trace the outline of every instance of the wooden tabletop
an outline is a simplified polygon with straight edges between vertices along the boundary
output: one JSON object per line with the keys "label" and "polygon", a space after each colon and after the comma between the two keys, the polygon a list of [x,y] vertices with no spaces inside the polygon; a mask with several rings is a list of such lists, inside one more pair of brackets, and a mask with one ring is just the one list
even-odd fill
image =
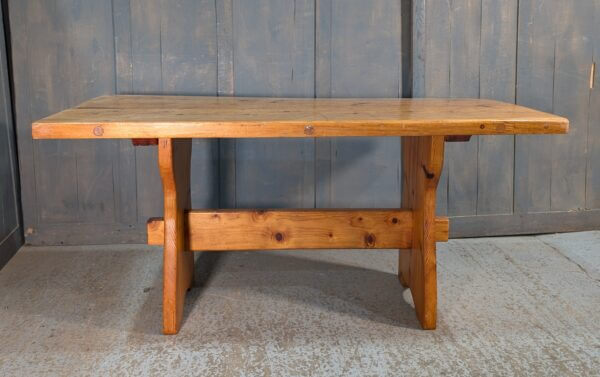
{"label": "wooden tabletop", "polygon": [[567,132],[569,123],[565,118],[516,105],[489,100],[475,99],[300,99],[224,97],[127,95],[99,97],[33,123],[33,138],[38,139],[154,138],[246,138],[297,137],[463,135],[502,134],[554,134]]}

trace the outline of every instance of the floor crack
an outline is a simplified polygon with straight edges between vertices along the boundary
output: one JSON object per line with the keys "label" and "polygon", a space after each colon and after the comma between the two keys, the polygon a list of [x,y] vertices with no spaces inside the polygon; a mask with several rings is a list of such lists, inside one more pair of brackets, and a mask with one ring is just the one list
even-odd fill
{"label": "floor crack", "polygon": [[591,275],[581,264],[574,260],[564,253],[558,248],[551,244],[538,237],[535,237],[536,239],[553,250],[561,256],[570,262],[574,264],[589,278],[597,283],[600,283],[600,279],[597,278]]}

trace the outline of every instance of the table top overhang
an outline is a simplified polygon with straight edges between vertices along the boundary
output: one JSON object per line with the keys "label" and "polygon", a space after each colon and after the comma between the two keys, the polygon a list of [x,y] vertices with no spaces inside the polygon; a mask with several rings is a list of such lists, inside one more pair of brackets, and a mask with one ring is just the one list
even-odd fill
{"label": "table top overhang", "polygon": [[565,118],[516,105],[491,100],[477,99],[323,99],[179,96],[125,95],[115,95],[96,98],[33,123],[32,130],[33,139],[162,138],[260,138],[295,137],[385,136],[464,135],[506,134],[559,134],[568,132],[569,121]]}

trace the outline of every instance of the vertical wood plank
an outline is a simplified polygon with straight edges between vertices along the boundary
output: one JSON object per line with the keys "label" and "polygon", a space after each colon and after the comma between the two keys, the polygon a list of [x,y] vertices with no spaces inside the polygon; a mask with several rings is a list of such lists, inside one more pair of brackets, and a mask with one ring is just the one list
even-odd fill
{"label": "vertical wood plank", "polygon": [[[0,124],[0,241],[9,235],[18,225],[16,202],[16,194],[13,176],[13,151],[10,144],[10,140],[9,127],[12,127],[12,123],[6,123],[5,107],[0,108],[0,116],[2,120],[2,124]],[[3,90],[1,95],[5,95]]]}
{"label": "vertical wood plank", "polygon": [[[560,0],[520,0],[518,20],[519,25],[518,34],[517,88],[516,95],[517,103],[551,113],[553,109],[555,47],[555,25],[558,14],[557,10]],[[515,168],[514,213],[542,212],[550,210],[550,194],[552,167],[552,139],[548,136],[536,136],[518,135],[515,140]]]}
{"label": "vertical wood plank", "polygon": [[334,0],[331,16],[331,92],[333,97],[398,97],[402,91],[401,72],[401,8],[399,1],[377,0],[369,2],[357,1],[344,1]]}
{"label": "vertical wood plank", "polygon": [[425,62],[427,49],[425,44],[427,40],[426,37],[427,33],[426,14],[427,10],[426,8],[427,0],[422,1],[411,1],[412,22],[410,31],[411,37],[411,43],[412,53],[411,57],[412,83],[412,96],[417,98],[425,96]]}
{"label": "vertical wood plank", "polygon": [[314,207],[314,141],[310,139],[282,139],[277,141],[268,139],[252,140],[242,140],[237,141],[236,156],[236,208],[257,208]]}
{"label": "vertical wood plank", "polygon": [[[133,94],[133,89],[132,39],[131,34],[131,9],[129,0],[113,0],[113,17],[115,60],[115,85],[117,94]],[[119,163],[115,170],[115,191],[118,213],[118,222],[125,224],[137,224],[137,192],[136,169],[136,151],[130,140],[118,140]]]}
{"label": "vertical wood plank", "polygon": [[[450,1],[425,0],[413,2],[413,87],[413,97],[450,97],[450,69],[451,65],[450,40],[450,9]],[[443,169],[438,186],[437,195],[437,213],[441,215],[448,214],[448,163]]]}
{"label": "vertical wood plank", "polygon": [[413,4],[413,0],[401,0],[401,6],[400,10],[401,14],[401,62],[400,64],[401,68],[400,72],[401,76],[401,90],[400,97],[408,98],[412,97],[413,81],[412,75],[413,73],[412,63],[413,55],[412,36],[413,22],[413,14],[412,10]]}
{"label": "vertical wood plank", "polygon": [[[63,85],[68,85],[68,91],[71,98],[68,106],[73,106],[84,100],[100,95],[114,93],[115,88],[114,47],[112,20],[112,5],[110,1],[68,1],[57,8],[57,13],[65,24],[69,36],[65,42],[65,48],[62,63],[67,70],[59,77]],[[118,142],[113,140],[108,142],[100,141],[79,141],[73,144],[76,154],[77,199],[78,205],[77,218],[78,222],[95,223],[114,223],[116,215],[113,174],[113,167],[118,165]],[[58,34],[53,37],[59,41],[62,34]],[[56,95],[65,95],[60,92]]]}
{"label": "vertical wood plank", "polygon": [[593,36],[594,24],[594,3],[590,1],[561,1],[557,12],[561,16],[556,25],[558,29],[555,52],[554,87],[554,110],[557,114],[567,117],[570,121],[570,127],[569,134],[562,137],[552,136],[551,210],[558,211],[580,210],[585,208],[585,200],[588,123],[590,90],[589,86],[590,74],[590,66],[593,60],[593,38],[600,38],[598,35]]}
{"label": "vertical wood plank", "polygon": [[234,88],[233,53],[233,0],[216,0],[216,10],[215,8],[217,25],[216,29],[217,37],[217,53],[218,70],[217,75],[218,95],[229,96],[233,95]]}
{"label": "vertical wood plank", "polygon": [[[126,83],[131,76],[131,91],[135,93],[196,94],[213,95],[217,94],[217,63],[216,8],[214,1],[205,0],[201,1],[180,0],[167,2],[162,0],[150,1],[131,0],[129,4],[130,20],[129,27],[116,28],[115,42],[124,41],[130,36],[131,61],[127,65],[126,42],[123,42],[123,57],[118,53],[122,74],[118,75]],[[192,204],[199,207],[212,207],[218,204],[218,141],[194,140],[192,159]],[[145,222],[148,217],[159,215],[162,211],[159,178],[155,168],[156,148],[136,148],[136,159],[138,207],[138,222]],[[127,9],[123,4],[123,15],[127,15]]]}
{"label": "vertical wood plank", "polygon": [[[450,12],[451,23],[450,28],[451,45],[450,56],[450,97],[458,97],[479,98],[480,47],[481,29],[481,0],[453,0]],[[451,143],[447,146],[448,186],[448,214],[452,216],[476,214],[477,204],[477,175],[478,137],[472,137],[470,141],[465,143]]]}
{"label": "vertical wood plank", "polygon": [[[332,50],[331,46],[332,40],[331,36],[332,30],[332,0],[316,0],[315,23],[315,97],[319,98],[326,97],[331,97],[331,90]],[[332,200],[331,180],[332,168],[332,138],[316,138],[315,143],[315,207],[328,207]]]}
{"label": "vertical wood plank", "polygon": [[[220,96],[232,96],[234,92],[233,42],[233,0],[216,0],[217,38],[217,59],[218,65],[217,70],[217,94]],[[235,148],[236,143],[236,139],[220,139],[219,144],[219,208],[235,208],[236,176],[235,177],[236,166]]]}
{"label": "vertical wood plank", "polygon": [[332,67],[332,34],[333,0],[316,0],[315,21],[315,89],[316,97],[331,97],[331,85],[332,77],[331,73]]}
{"label": "vertical wood plank", "polygon": [[588,143],[587,169],[586,184],[586,209],[600,209],[600,105],[600,73],[600,1],[595,0],[594,22],[595,28],[592,40],[594,44],[594,52],[595,74],[592,80],[593,89],[590,91],[589,104]]}
{"label": "vertical wood plank", "polygon": [[[25,37],[29,45],[25,51],[15,50],[15,55],[22,53],[27,65],[23,72],[18,72],[17,63],[15,67],[19,79],[15,79],[15,92],[27,88],[28,93],[26,97],[16,96],[16,100],[22,103],[23,107],[17,106],[16,119],[34,119],[68,107],[67,89],[61,79],[66,73],[62,67],[66,68],[64,54],[66,47],[65,40],[58,41],[54,38],[66,24],[65,19],[61,20],[60,9],[44,9],[42,4],[26,4],[20,1],[19,5],[13,4],[17,13],[22,8],[22,24],[14,24],[13,46],[18,45],[19,36]],[[76,221],[78,213],[77,191],[76,163],[75,144],[64,141],[42,141],[34,143],[29,153],[34,157],[34,161],[27,173],[32,174],[35,183],[29,183],[38,191],[30,193],[40,200],[32,211],[35,219],[31,227],[35,229],[38,221],[49,222],[63,222]],[[30,38],[24,35],[31,19],[36,20],[36,29],[45,31],[37,38]],[[23,131],[18,137],[22,139],[30,139],[29,130],[30,121],[25,124],[18,123],[18,128]],[[37,67],[36,61],[46,55],[49,47],[60,52],[49,54],[43,67]],[[29,199],[24,191],[24,203]],[[25,176],[23,184],[29,181]],[[27,113],[26,118],[20,113]]]}
{"label": "vertical wood plank", "polygon": [[[109,142],[89,148],[90,142],[31,142],[30,125],[32,120],[77,104],[87,99],[114,91],[114,51],[112,37],[112,10],[110,1],[65,1],[60,3],[40,2],[11,2],[10,7],[14,60],[16,114],[20,148],[23,156],[22,175],[24,212],[29,235],[40,223],[89,221],[98,218],[102,221],[112,222],[115,213],[113,192],[112,167],[117,161],[115,152],[116,142]],[[105,156],[113,156],[106,160],[98,161],[96,151]],[[103,166],[107,169],[99,173],[97,168]]]}
{"label": "vertical wood plank", "polygon": [[[30,98],[29,78],[28,74],[30,61],[27,56],[28,49],[31,44],[25,28],[16,26],[13,24],[26,25],[26,17],[29,11],[28,5],[19,1],[17,5],[9,3],[9,16],[11,28],[13,74],[15,111],[15,131],[17,135],[17,144],[20,156],[19,167],[20,188],[22,203],[21,207],[23,218],[24,233],[37,225],[37,200],[35,190],[34,157],[33,152],[34,144],[32,139],[28,134],[28,129],[24,125],[31,124],[32,116],[28,102]],[[20,41],[19,45],[13,43],[15,39]]]}
{"label": "vertical wood plank", "polygon": [[[132,93],[137,94],[155,94],[163,92],[162,68],[162,59],[161,0],[130,0],[130,24],[132,59]],[[160,215],[163,210],[162,193],[159,173],[156,168],[157,151],[155,147],[135,148],[136,158],[137,214],[137,223],[143,223],[150,217]]]}
{"label": "vertical wood plank", "polygon": [[[322,2],[318,22],[320,39],[318,43],[320,49],[318,74],[330,76],[317,77],[317,82],[329,79],[329,87],[321,84],[320,90],[323,94],[335,97],[399,97],[402,92],[401,18],[401,5],[398,1],[380,0],[369,2],[332,0],[330,5]],[[320,184],[316,187],[327,191],[317,194],[317,207],[357,207],[373,205],[379,207],[398,207],[400,200],[400,141],[396,138],[337,138],[331,140],[329,172],[327,164],[327,149],[320,150],[318,156],[320,175],[329,173],[330,177],[319,175],[318,181],[331,180],[326,184]],[[329,56],[324,49],[329,48]]]}
{"label": "vertical wood plank", "polygon": [[117,220],[116,215],[115,202],[114,169],[118,164],[118,142],[114,141],[107,143],[89,140],[91,141],[79,141],[77,146],[76,163],[77,185],[78,209],[79,215],[77,220],[81,222],[98,223],[113,223]]}
{"label": "vertical wood plank", "polygon": [[401,169],[401,160],[400,141],[396,138],[371,138],[367,139],[361,138],[341,138],[332,140],[331,165],[331,202],[326,206],[336,208],[396,208],[400,207],[401,187],[400,179]]}
{"label": "vertical wood plank", "polygon": [[[261,0],[254,2],[235,0],[233,4],[234,65],[234,82],[235,94],[239,96],[271,96],[314,97],[314,1],[304,0]],[[314,139],[294,140],[259,140],[241,139],[236,141],[236,207],[265,206],[275,206],[314,207]]]}
{"label": "vertical wood plank", "polygon": [[[21,245],[10,246],[7,238],[14,232],[21,233],[20,227],[17,180],[17,167],[16,150],[14,144],[14,128],[11,104],[7,58],[4,29],[0,30],[0,269],[6,260],[16,252],[16,249]],[[0,8],[0,18],[2,18],[2,11]]]}
{"label": "vertical wood plank", "polygon": [[[216,8],[214,0],[167,0],[161,0],[161,69],[163,80],[163,90],[164,94],[189,95],[217,95],[217,45]],[[219,199],[218,141],[211,140],[193,139],[192,144],[192,162],[191,179],[192,207],[197,208],[213,208],[218,205]]]}
{"label": "vertical wood plank", "polygon": [[161,0],[161,26],[161,61],[164,93],[182,95],[215,95],[217,91],[217,45],[215,0]]}
{"label": "vertical wood plank", "polygon": [[[0,270],[18,250],[23,243],[22,229],[19,212],[18,169],[15,141],[14,121],[12,112],[7,55],[4,28],[0,32]],[[0,19],[4,20],[2,10],[0,8]]]}
{"label": "vertical wood plank", "polygon": [[[515,103],[516,67],[517,24],[518,0],[501,1],[489,0],[482,0],[480,69],[480,97],[498,100],[511,103]],[[479,138],[478,159],[477,214],[485,215],[492,214],[512,214],[513,206],[514,151],[514,136],[488,136]]]}

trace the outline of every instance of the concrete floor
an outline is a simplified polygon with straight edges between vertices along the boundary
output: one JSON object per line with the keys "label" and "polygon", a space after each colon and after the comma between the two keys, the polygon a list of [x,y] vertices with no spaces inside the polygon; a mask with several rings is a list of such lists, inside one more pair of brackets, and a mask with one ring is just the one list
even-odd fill
{"label": "concrete floor", "polygon": [[600,231],[546,236],[454,240],[438,247],[439,299],[437,331],[420,331],[411,304],[410,294],[402,289],[396,278],[397,258],[396,251],[335,251],[198,253],[197,258],[197,286],[188,295],[184,325],[178,336],[160,336],[161,306],[161,250],[144,246],[48,247],[24,247],[0,273],[0,376],[71,375],[292,376],[387,376],[471,375],[476,376],[585,376],[600,375]]}

